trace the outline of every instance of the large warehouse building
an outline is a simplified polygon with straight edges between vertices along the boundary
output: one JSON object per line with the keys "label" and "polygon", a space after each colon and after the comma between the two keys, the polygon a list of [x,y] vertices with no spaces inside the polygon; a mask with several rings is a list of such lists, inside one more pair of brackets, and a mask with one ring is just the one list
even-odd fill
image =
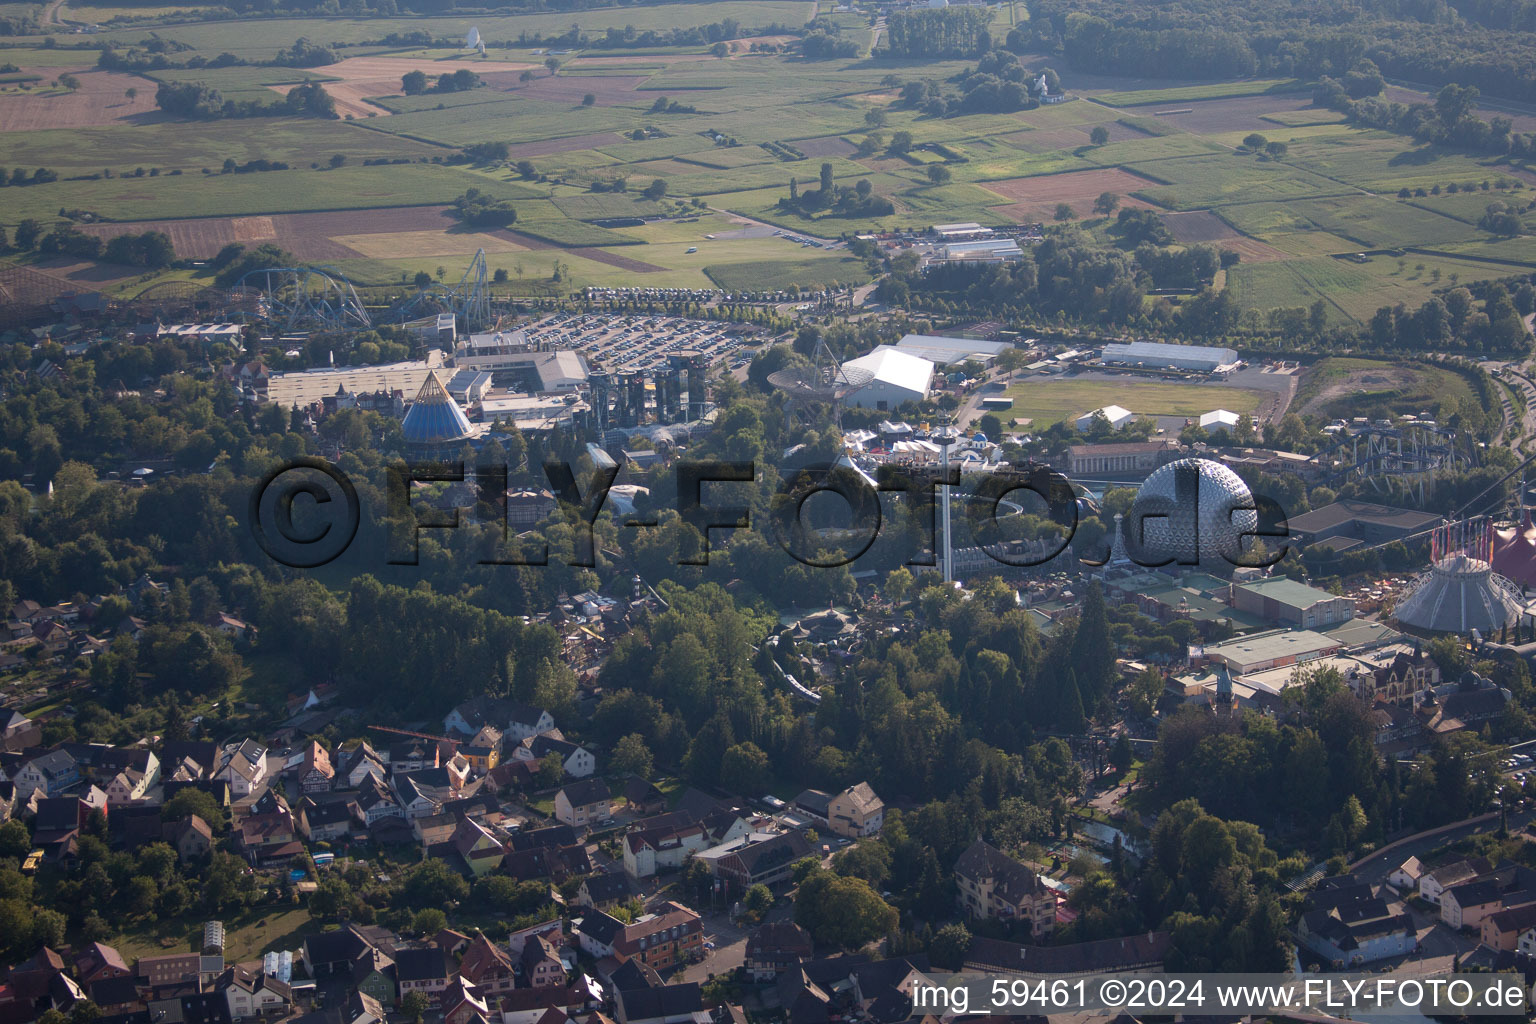
{"label": "large warehouse building", "polygon": [[972,360],[988,365],[998,354],[1012,346],[1007,342],[988,341],[965,338],[909,334],[902,337],[894,346],[899,350],[931,361],[940,366],[946,366]]}
{"label": "large warehouse building", "polygon": [[273,374],[268,378],[267,399],[284,406],[307,407],[335,394],[342,389],[353,394],[400,391],[408,397],[419,393],[431,370],[443,367],[443,353],[439,350],[431,350],[427,359],[370,366],[325,367],[295,372]]}
{"label": "large warehouse building", "polygon": [[1231,348],[1173,344],[1137,341],[1129,343],[1111,343],[1104,346],[1101,359],[1105,364],[1143,367],[1147,369],[1164,369],[1171,368],[1211,373],[1235,365],[1239,359],[1238,353]]}
{"label": "large warehouse building", "polygon": [[891,346],[879,346],[869,354],[847,362],[843,366],[866,369],[875,374],[870,383],[853,392],[846,400],[848,405],[885,411],[895,409],[907,402],[922,401],[928,397],[935,366],[932,361]]}

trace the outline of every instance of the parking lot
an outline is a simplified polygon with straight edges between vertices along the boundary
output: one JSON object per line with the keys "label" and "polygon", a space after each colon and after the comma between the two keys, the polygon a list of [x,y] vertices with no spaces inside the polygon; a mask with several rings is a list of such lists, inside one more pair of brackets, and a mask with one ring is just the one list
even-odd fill
{"label": "parking lot", "polygon": [[666,316],[599,314],[555,314],[536,321],[524,328],[529,341],[545,349],[576,349],[590,361],[612,372],[636,371],[651,372],[666,368],[668,356],[688,352],[702,352],[712,363],[726,361],[733,369],[749,360],[743,344],[752,331],[739,325]]}

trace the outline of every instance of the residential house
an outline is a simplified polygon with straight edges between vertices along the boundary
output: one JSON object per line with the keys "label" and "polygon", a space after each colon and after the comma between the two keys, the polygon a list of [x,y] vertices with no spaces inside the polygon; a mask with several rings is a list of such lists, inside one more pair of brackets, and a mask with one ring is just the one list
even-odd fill
{"label": "residential house", "polygon": [[622,928],[612,943],[612,954],[636,958],[659,972],[702,954],[703,929],[700,915],[675,901],[666,901],[658,906],[655,911]]}
{"label": "residential house", "polygon": [[807,962],[781,973],[774,986],[777,1000],[791,1024],[821,1024],[838,1019],[856,1019],[876,1024],[896,1024],[910,1019],[912,1012],[911,992],[914,985],[923,980],[928,965],[926,956],[913,956],[881,961],[869,961],[859,956],[843,956]]}
{"label": "residential house", "polygon": [[1503,908],[1503,894],[1497,880],[1484,878],[1457,885],[1444,891],[1440,900],[1440,920],[1452,929],[1478,929],[1485,917]]}
{"label": "residential house", "polygon": [[524,946],[534,938],[541,937],[558,946],[563,942],[563,921],[557,917],[531,925],[510,933],[507,938],[507,948],[513,960],[520,959]]}
{"label": "residential house", "polygon": [[317,793],[331,790],[336,773],[329,754],[317,740],[311,739],[304,750],[303,759],[299,772],[301,790],[305,793]]}
{"label": "residential house", "polygon": [[352,832],[358,817],[356,806],[351,800],[333,800],[318,804],[307,798],[300,803],[298,823],[301,831],[310,842],[334,841],[346,837]]}
{"label": "residential house", "polygon": [[213,776],[228,783],[232,794],[237,798],[246,797],[260,789],[267,780],[267,750],[252,740],[247,739],[240,744],[226,749]]}
{"label": "residential house", "polygon": [[350,750],[344,751],[335,761],[335,787],[341,789],[359,789],[363,787],[365,779],[372,778],[375,783],[382,786],[388,775],[383,759],[365,740]]}
{"label": "residential house", "polygon": [[133,977],[133,972],[120,953],[113,947],[97,942],[91,942],[75,958],[75,976],[81,985],[88,987],[104,980]]}
{"label": "residential house", "polygon": [[18,751],[41,744],[41,725],[15,709],[0,711],[0,751]]}
{"label": "residential house", "polygon": [[36,1003],[51,995],[58,979],[65,978],[65,961],[61,955],[47,946],[41,946],[33,956],[11,968],[7,980],[14,998]]}
{"label": "residential house", "polygon": [[514,702],[508,710],[504,732],[506,741],[518,742],[523,739],[552,731],[556,726],[553,717],[548,710]]}
{"label": "residential house", "polygon": [[611,795],[607,783],[599,778],[587,778],[563,787],[557,792],[554,802],[554,815],[556,819],[575,828],[583,829],[611,819]]}
{"label": "residential house", "polygon": [[422,991],[433,1005],[438,1004],[441,993],[446,989],[455,969],[445,950],[435,945],[417,948],[397,949],[394,957],[398,994],[401,999],[411,991]]}
{"label": "residential house", "polygon": [[356,924],[347,924],[338,930],[307,933],[301,948],[301,959],[309,976],[318,980],[345,973],[351,973],[355,961],[365,953],[375,948],[375,944],[362,934]]}
{"label": "residential house", "polygon": [[405,819],[405,811],[389,788],[371,774],[364,774],[355,801],[365,826],[371,827],[384,818]]}
{"label": "residential house", "polygon": [[11,773],[10,781],[15,784],[18,802],[26,802],[36,792],[45,797],[58,796],[79,784],[82,778],[77,759],[64,749],[56,748],[28,759],[19,769]]}
{"label": "residential house", "polygon": [[555,728],[554,719],[547,710],[539,709],[510,700],[483,695],[465,702],[454,708],[444,719],[444,732],[473,737],[486,724],[496,726],[513,742]]}
{"label": "residential house", "polygon": [[[602,997],[585,976],[581,976],[570,986],[547,986],[540,988],[519,988],[500,997],[501,1024],[562,1024],[570,1015],[583,1014],[601,1004]],[[587,1024],[595,1024],[593,1018],[587,1017]]]}
{"label": "residential house", "polygon": [[1474,857],[1449,863],[1431,871],[1421,873],[1418,886],[1419,895],[1429,904],[1439,906],[1444,889],[1455,886],[1492,871],[1492,864],[1484,858]]}
{"label": "residential house", "polygon": [[651,987],[661,987],[665,983],[655,970],[636,960],[608,957],[597,964],[598,977],[609,986],[609,991],[613,992]]}
{"label": "residential house", "polygon": [[680,869],[688,856],[709,846],[709,835],[702,826],[696,823],[677,826],[668,826],[631,832],[624,836],[623,856],[625,870],[633,879],[652,877],[661,871]]}
{"label": "residential house", "polygon": [[500,1024],[500,1012],[493,1014],[485,994],[472,984],[456,977],[440,995],[441,1017],[444,1024],[488,1024],[494,1018]]}
{"label": "residential house", "polygon": [[250,814],[239,820],[236,834],[237,846],[254,864],[291,855],[299,851],[290,851],[296,844],[296,832],[292,814],[285,808],[280,808],[266,813]]}
{"label": "residential house", "polygon": [[1166,931],[1140,934],[1058,946],[1038,946],[976,936],[964,958],[964,971],[1053,979],[1113,973],[1161,972],[1166,958],[1172,947],[1172,935]]}
{"label": "residential house", "polygon": [[774,886],[788,881],[795,862],[813,853],[813,848],[802,832],[797,830],[775,834],[754,833],[744,840],[732,841],[739,844],[714,860],[712,869],[715,876],[724,882],[726,891],[739,896],[754,885]]}
{"label": "residential house", "polygon": [[91,808],[85,801],[75,796],[60,797],[34,797],[35,812],[32,824],[32,841],[35,846],[47,848],[55,846],[74,837],[87,821]]}
{"label": "residential house", "polygon": [[500,733],[489,726],[484,726],[478,736],[459,748],[458,755],[464,759],[472,772],[486,773],[500,765]]}
{"label": "residential house", "polygon": [[177,851],[179,860],[183,865],[201,862],[210,856],[213,848],[214,838],[211,826],[200,816],[194,814],[181,821],[165,823],[164,837]]}
{"label": "residential house", "polygon": [[119,1014],[129,1014],[141,1011],[144,1005],[136,979],[130,976],[108,978],[84,986],[90,1000],[95,1004],[105,1019]]}
{"label": "residential house", "polygon": [[438,806],[458,795],[463,779],[444,765],[434,768],[395,774],[396,789],[409,818],[412,801],[405,795],[411,790]]}
{"label": "residential house", "polygon": [[744,957],[744,969],[749,981],[760,983],[774,980],[779,974],[812,958],[813,945],[809,932],[790,921],[766,923],[753,930],[747,938]]}
{"label": "residential house", "polygon": [[1322,958],[1325,966],[1339,968],[1356,966],[1410,953],[1417,948],[1417,933],[1410,914],[1390,912],[1384,899],[1374,894],[1371,887],[1349,874],[1325,880],[1309,897],[1307,907],[1296,930],[1302,944]]}
{"label": "residential house", "polygon": [[483,826],[468,817],[458,818],[450,842],[463,859],[473,877],[478,878],[485,876],[501,865],[505,852],[503,844]]}
{"label": "residential house", "polygon": [[1481,943],[1491,949],[1503,951],[1510,951],[1518,949],[1520,935],[1536,926],[1536,902],[1526,902],[1509,905],[1483,918],[1480,928]]}
{"label": "residential house", "polygon": [[827,822],[832,831],[844,837],[855,838],[877,835],[883,825],[884,804],[868,784],[863,782],[845,789],[831,797]]}
{"label": "residential house", "polygon": [[108,781],[105,790],[109,806],[117,806],[136,802],[144,799],[151,787],[151,780],[142,772],[129,767],[119,772]]}
{"label": "residential house", "polygon": [[1037,940],[1054,932],[1057,899],[1055,891],[1042,883],[1035,872],[978,838],[967,849],[954,866],[961,908],[966,915],[980,919],[997,919],[1026,927]]}
{"label": "residential house", "polygon": [[1387,883],[1401,893],[1412,893],[1418,890],[1420,879],[1425,872],[1422,864],[1416,856],[1410,856],[1387,876]]}
{"label": "residential house", "polygon": [[624,797],[631,811],[640,815],[651,815],[664,812],[667,808],[667,797],[654,783],[631,775],[626,781],[624,787]]}
{"label": "residential house", "polygon": [[252,628],[242,620],[223,612],[217,612],[213,618],[212,625],[215,630],[236,640],[243,640]]}
{"label": "residential house", "polygon": [[468,949],[472,940],[468,935],[446,927],[439,930],[430,942],[443,949],[452,957],[459,958]]}
{"label": "residential house", "polygon": [[129,771],[135,772],[144,779],[143,788],[148,789],[160,781],[162,774],[161,762],[154,752],[144,747],[131,747],[123,748],[92,745],[93,749],[89,762],[90,766],[88,774],[94,781],[105,784],[120,772]]}
{"label": "residential house", "polygon": [[521,739],[513,749],[514,760],[537,762],[552,754],[560,758],[566,775],[575,778],[586,778],[594,773],[596,765],[595,755],[584,747],[566,740],[551,730]]}
{"label": "residential house", "polygon": [[511,990],[516,986],[516,968],[510,956],[481,933],[477,933],[463,957],[459,967],[459,976],[492,997]]}
{"label": "residential house", "polygon": [[354,958],[348,970],[355,990],[378,1002],[381,1006],[393,1006],[397,990],[393,959],[383,950],[371,944]]}
{"label": "residential house", "polygon": [[614,956],[615,944],[622,934],[624,923],[601,910],[591,910],[572,923],[579,948],[595,959]]}
{"label": "residential house", "polygon": [[223,995],[228,1005],[231,1019],[236,1020],[285,1012],[293,1005],[291,985],[263,972],[259,964],[253,967],[238,965],[226,969],[216,983],[215,991]]}
{"label": "residential house", "polygon": [[412,831],[424,850],[451,841],[457,827],[458,819],[449,814],[437,814],[411,820]]}
{"label": "residential house", "polygon": [[340,1016],[340,1024],[385,1024],[387,1017],[384,1007],[386,1003],[365,992],[355,991],[349,995],[347,1003]]}
{"label": "residential house", "polygon": [[136,963],[136,975],[148,989],[157,990],[199,983],[201,968],[201,956],[196,953],[174,953],[139,958]]}
{"label": "residential house", "polygon": [[395,776],[393,780],[396,802],[406,820],[413,821],[417,819],[433,816],[439,813],[441,801],[433,798],[430,789],[417,782],[410,773]]}
{"label": "residential house", "polygon": [[439,746],[435,742],[419,739],[406,739],[391,745],[388,752],[388,760],[391,773],[414,772],[440,766]]}
{"label": "residential house", "polygon": [[603,872],[583,879],[575,901],[578,905],[591,909],[608,910],[615,906],[626,903],[636,897],[636,890],[626,874],[622,872]]}
{"label": "residential house", "polygon": [[658,989],[646,988],[619,992],[616,1001],[616,1017],[619,1024],[710,1024],[711,1016],[703,1007],[701,987],[695,982],[664,986]]}
{"label": "residential house", "polygon": [[535,988],[565,984],[566,972],[557,950],[545,936],[534,936],[525,941],[520,959],[525,984]]}

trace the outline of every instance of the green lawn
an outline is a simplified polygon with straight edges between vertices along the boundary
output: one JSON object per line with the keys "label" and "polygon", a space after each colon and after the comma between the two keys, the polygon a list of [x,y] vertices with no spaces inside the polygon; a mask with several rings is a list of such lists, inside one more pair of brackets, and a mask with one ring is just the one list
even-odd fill
{"label": "green lawn", "polygon": [[1094,409],[1109,405],[1120,405],[1138,415],[1159,416],[1197,416],[1218,408],[1240,413],[1251,413],[1258,409],[1262,396],[1259,392],[1233,388],[1140,380],[1132,378],[1120,380],[1086,380],[1054,378],[1032,378],[1012,384],[1007,393],[1014,403],[1010,410],[996,412],[1002,418],[1029,418],[1033,429],[1043,429],[1057,422],[1070,421]]}
{"label": "green lawn", "polygon": [[[317,927],[305,908],[259,908],[224,920],[226,931],[225,960],[232,963],[256,959],[269,950],[296,949],[302,942],[303,936]],[[200,947],[204,917],[190,916],[161,922],[151,926],[133,926],[106,941],[131,962],[139,957],[195,951]]]}
{"label": "green lawn", "polygon": [[870,279],[862,260],[851,258],[833,259],[808,257],[804,259],[770,260],[707,266],[704,272],[717,286],[726,291],[783,289],[794,283],[801,286],[818,286],[834,281],[844,284],[862,284]]}

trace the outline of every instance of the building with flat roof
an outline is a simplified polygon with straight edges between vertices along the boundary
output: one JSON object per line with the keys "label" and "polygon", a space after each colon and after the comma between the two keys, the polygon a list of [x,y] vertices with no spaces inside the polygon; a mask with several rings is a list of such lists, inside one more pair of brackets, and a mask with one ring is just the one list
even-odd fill
{"label": "building with flat roof", "polygon": [[1343,499],[1322,507],[1290,518],[1286,522],[1290,534],[1303,546],[1325,541],[1354,543],[1331,543],[1334,550],[1344,550],[1359,544],[1372,545],[1401,539],[1411,534],[1427,530],[1441,519],[1436,514],[1381,505],[1353,499]]}
{"label": "building with flat roof", "polygon": [[1163,369],[1170,368],[1215,373],[1218,369],[1234,366],[1239,360],[1238,353],[1232,348],[1138,341],[1129,343],[1111,343],[1104,346],[1101,357],[1104,364],[1143,367],[1149,369]]}
{"label": "building with flat roof", "polygon": [[407,395],[415,395],[420,391],[430,372],[443,366],[443,353],[439,350],[431,350],[426,359],[371,366],[323,367],[303,371],[271,374],[267,383],[267,399],[280,405],[303,408],[319,403],[343,389],[352,394],[399,391]]}
{"label": "building with flat roof", "polygon": [[984,238],[994,234],[993,229],[981,225],[975,222],[955,223],[934,225],[931,230],[934,235],[944,241],[958,241]]}
{"label": "building with flat roof", "polygon": [[905,403],[921,401],[928,398],[935,366],[933,362],[892,346],[882,345],[866,355],[847,362],[845,366],[870,370],[875,375],[871,381],[850,394],[846,400],[852,406],[882,410],[893,410]]}
{"label": "building with flat roof", "polygon": [[1022,250],[1015,239],[1007,237],[1000,237],[983,240],[960,242],[946,242],[941,249],[944,260],[952,262],[1010,262],[1022,259]]}
{"label": "building with flat roof", "polygon": [[514,425],[522,432],[548,430],[573,424],[577,414],[585,412],[588,407],[583,403],[567,403],[566,396],[511,394],[484,398],[481,404],[482,418],[487,421],[499,420]]}
{"label": "building with flat roof", "polygon": [[972,360],[985,364],[989,363],[999,354],[1012,346],[1008,343],[955,337],[908,334],[901,338],[894,347],[901,351],[929,360],[940,366],[945,366]]}
{"label": "building with flat roof", "polygon": [[444,382],[444,388],[453,399],[461,405],[469,405],[480,401],[489,389],[492,381],[492,375],[482,371],[463,369],[456,372]]}
{"label": "building with flat roof", "polygon": [[1266,620],[1304,629],[1318,630],[1348,622],[1354,617],[1355,603],[1351,598],[1338,596],[1285,577],[1276,577],[1232,585],[1230,601],[1233,607],[1260,616]]}
{"label": "building with flat roof", "polygon": [[1069,474],[1075,477],[1091,474],[1146,474],[1157,468],[1164,461],[1178,454],[1179,450],[1177,443],[1170,440],[1157,441],[1074,445],[1067,448]]}
{"label": "building with flat roof", "polygon": [[1277,630],[1251,635],[1204,647],[1203,654],[1208,659],[1225,663],[1233,674],[1243,675],[1274,668],[1301,664],[1338,653],[1342,648],[1342,643],[1336,639],[1311,630]]}

